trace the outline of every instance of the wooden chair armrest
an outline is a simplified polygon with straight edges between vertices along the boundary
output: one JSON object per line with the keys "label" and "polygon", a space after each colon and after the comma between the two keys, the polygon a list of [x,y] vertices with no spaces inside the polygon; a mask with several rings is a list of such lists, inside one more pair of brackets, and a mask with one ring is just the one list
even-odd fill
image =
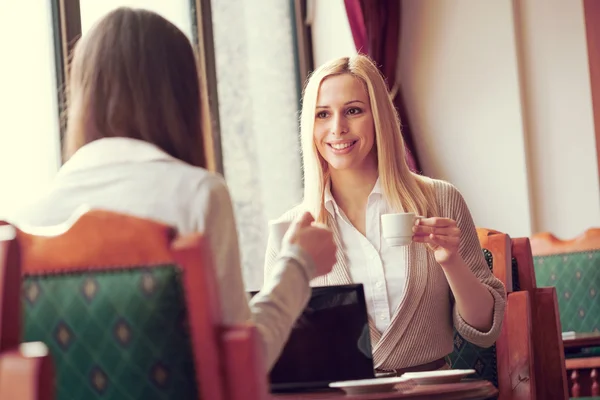
{"label": "wooden chair armrest", "polygon": [[533,332],[534,342],[536,376],[543,378],[538,382],[537,395],[539,399],[568,399],[568,384],[565,363],[564,350],[562,344],[561,328],[556,289],[551,287],[531,289],[534,318]]}
{"label": "wooden chair armrest", "polygon": [[37,342],[32,343],[25,343],[16,348],[0,353],[0,399],[39,400],[54,400],[54,368],[52,360],[47,348],[43,343]]}
{"label": "wooden chair armrest", "polygon": [[532,323],[531,300],[528,292],[524,291],[508,293],[504,319],[500,336],[496,342],[498,369],[499,399],[536,399],[536,393],[534,359],[532,337]]}
{"label": "wooden chair armrest", "polygon": [[233,400],[242,400],[246,399],[259,400],[268,399],[268,392],[267,373],[264,360],[263,351],[260,344],[257,328],[249,323],[243,325],[227,326],[222,328],[222,340],[224,360],[223,361],[223,368],[225,368],[225,376],[230,378],[225,382],[228,399]]}

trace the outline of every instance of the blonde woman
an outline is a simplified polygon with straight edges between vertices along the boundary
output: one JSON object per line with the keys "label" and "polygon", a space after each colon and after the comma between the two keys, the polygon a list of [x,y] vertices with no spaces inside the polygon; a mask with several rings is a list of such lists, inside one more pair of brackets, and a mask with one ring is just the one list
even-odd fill
{"label": "blonde woman", "polygon": [[293,324],[304,308],[310,296],[309,279],[329,272],[335,261],[336,250],[331,231],[312,225],[313,217],[308,213],[300,213],[286,239],[283,248],[272,260],[273,268],[262,291],[248,303],[242,279],[237,234],[229,192],[222,177],[206,170],[199,110],[201,95],[194,52],[186,36],[170,22],[153,12],[120,7],[101,19],[77,44],[70,69],[69,106],[66,137],[68,161],[60,170],[50,192],[12,219],[18,225],[45,226],[63,223],[81,206],[105,209],[160,221],[177,228],[180,233],[201,232],[208,238],[218,282],[223,323],[232,324],[252,321],[260,332],[268,370],[273,365],[287,339]]}
{"label": "blonde woman", "polygon": [[[278,221],[286,221],[305,211],[313,212],[317,220],[331,227],[338,247],[337,262],[331,273],[312,281],[313,286],[363,283],[365,290],[375,366],[380,372],[397,373],[445,368],[444,357],[452,351],[453,327],[470,342],[486,348],[494,343],[500,332],[506,297],[504,286],[490,271],[483,256],[469,210],[459,191],[449,183],[420,176],[411,172],[407,165],[399,121],[382,76],[371,60],[362,55],[332,60],[314,71],[306,85],[303,98],[301,129],[305,183],[303,203],[282,216]],[[381,236],[380,215],[394,212],[413,212],[424,217],[414,227],[413,243],[403,247],[388,246]],[[269,240],[265,266],[267,277],[273,268],[277,246],[274,240]]]}

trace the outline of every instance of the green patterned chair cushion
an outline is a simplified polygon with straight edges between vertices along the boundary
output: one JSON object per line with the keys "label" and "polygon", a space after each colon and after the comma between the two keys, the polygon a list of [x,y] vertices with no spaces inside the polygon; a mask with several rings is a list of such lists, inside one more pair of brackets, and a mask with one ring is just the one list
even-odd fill
{"label": "green patterned chair cushion", "polygon": [[556,288],[557,293],[562,331],[589,332],[600,332],[600,250],[593,251],[543,256],[534,256],[536,279],[538,286],[552,286]]}
{"label": "green patterned chair cushion", "polygon": [[[471,377],[489,381],[498,387],[497,365],[496,350],[496,346],[494,345],[488,348],[482,348],[467,341],[455,330],[454,333],[454,350],[448,357],[447,361],[452,369],[473,369],[477,372]],[[483,248],[484,255],[490,269],[493,269],[493,258],[491,252]]]}
{"label": "green patterned chair cushion", "polygon": [[178,268],[173,266],[156,267],[75,273],[27,277],[23,282],[24,341],[43,341],[49,348],[55,361],[56,371],[57,399],[197,399],[198,395],[181,274]]}

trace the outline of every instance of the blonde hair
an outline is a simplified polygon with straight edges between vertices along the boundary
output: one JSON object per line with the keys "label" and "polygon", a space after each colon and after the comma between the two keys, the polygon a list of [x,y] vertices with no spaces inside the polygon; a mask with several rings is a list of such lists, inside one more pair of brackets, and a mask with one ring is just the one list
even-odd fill
{"label": "blonde hair", "polygon": [[379,177],[384,197],[396,212],[412,212],[424,216],[434,216],[439,214],[431,179],[411,172],[407,164],[404,141],[402,137],[399,119],[383,77],[371,59],[361,54],[350,57],[345,57],[333,60],[321,66],[313,72],[308,80],[304,90],[301,117],[301,135],[304,175],[304,207],[313,213],[319,222],[327,222],[327,213],[324,207],[324,192],[326,183],[329,178],[328,164],[320,155],[314,142],[314,125],[318,93],[322,82],[329,77],[342,74],[349,74],[361,80],[367,89],[374,122]]}
{"label": "blonde hair", "polygon": [[65,145],[65,157],[69,157],[82,146],[95,140],[107,137],[126,137],[150,142],[172,156],[193,165],[205,167],[205,157],[202,139],[200,109],[200,87],[195,53],[187,37],[174,25],[156,13],[140,9],[118,8],[105,16],[77,43],[72,59],[67,96],[68,106]]}

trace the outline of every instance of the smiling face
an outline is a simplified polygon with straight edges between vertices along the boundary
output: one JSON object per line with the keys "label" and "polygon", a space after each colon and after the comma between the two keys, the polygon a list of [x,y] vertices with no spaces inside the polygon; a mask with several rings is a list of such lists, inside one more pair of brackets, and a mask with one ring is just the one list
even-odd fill
{"label": "smiling face", "polygon": [[315,113],[314,132],[314,140],[319,154],[328,164],[330,169],[337,170],[376,169],[376,154],[374,122],[370,106],[369,98],[364,82],[350,74],[341,74],[328,77],[323,80],[319,89]]}

